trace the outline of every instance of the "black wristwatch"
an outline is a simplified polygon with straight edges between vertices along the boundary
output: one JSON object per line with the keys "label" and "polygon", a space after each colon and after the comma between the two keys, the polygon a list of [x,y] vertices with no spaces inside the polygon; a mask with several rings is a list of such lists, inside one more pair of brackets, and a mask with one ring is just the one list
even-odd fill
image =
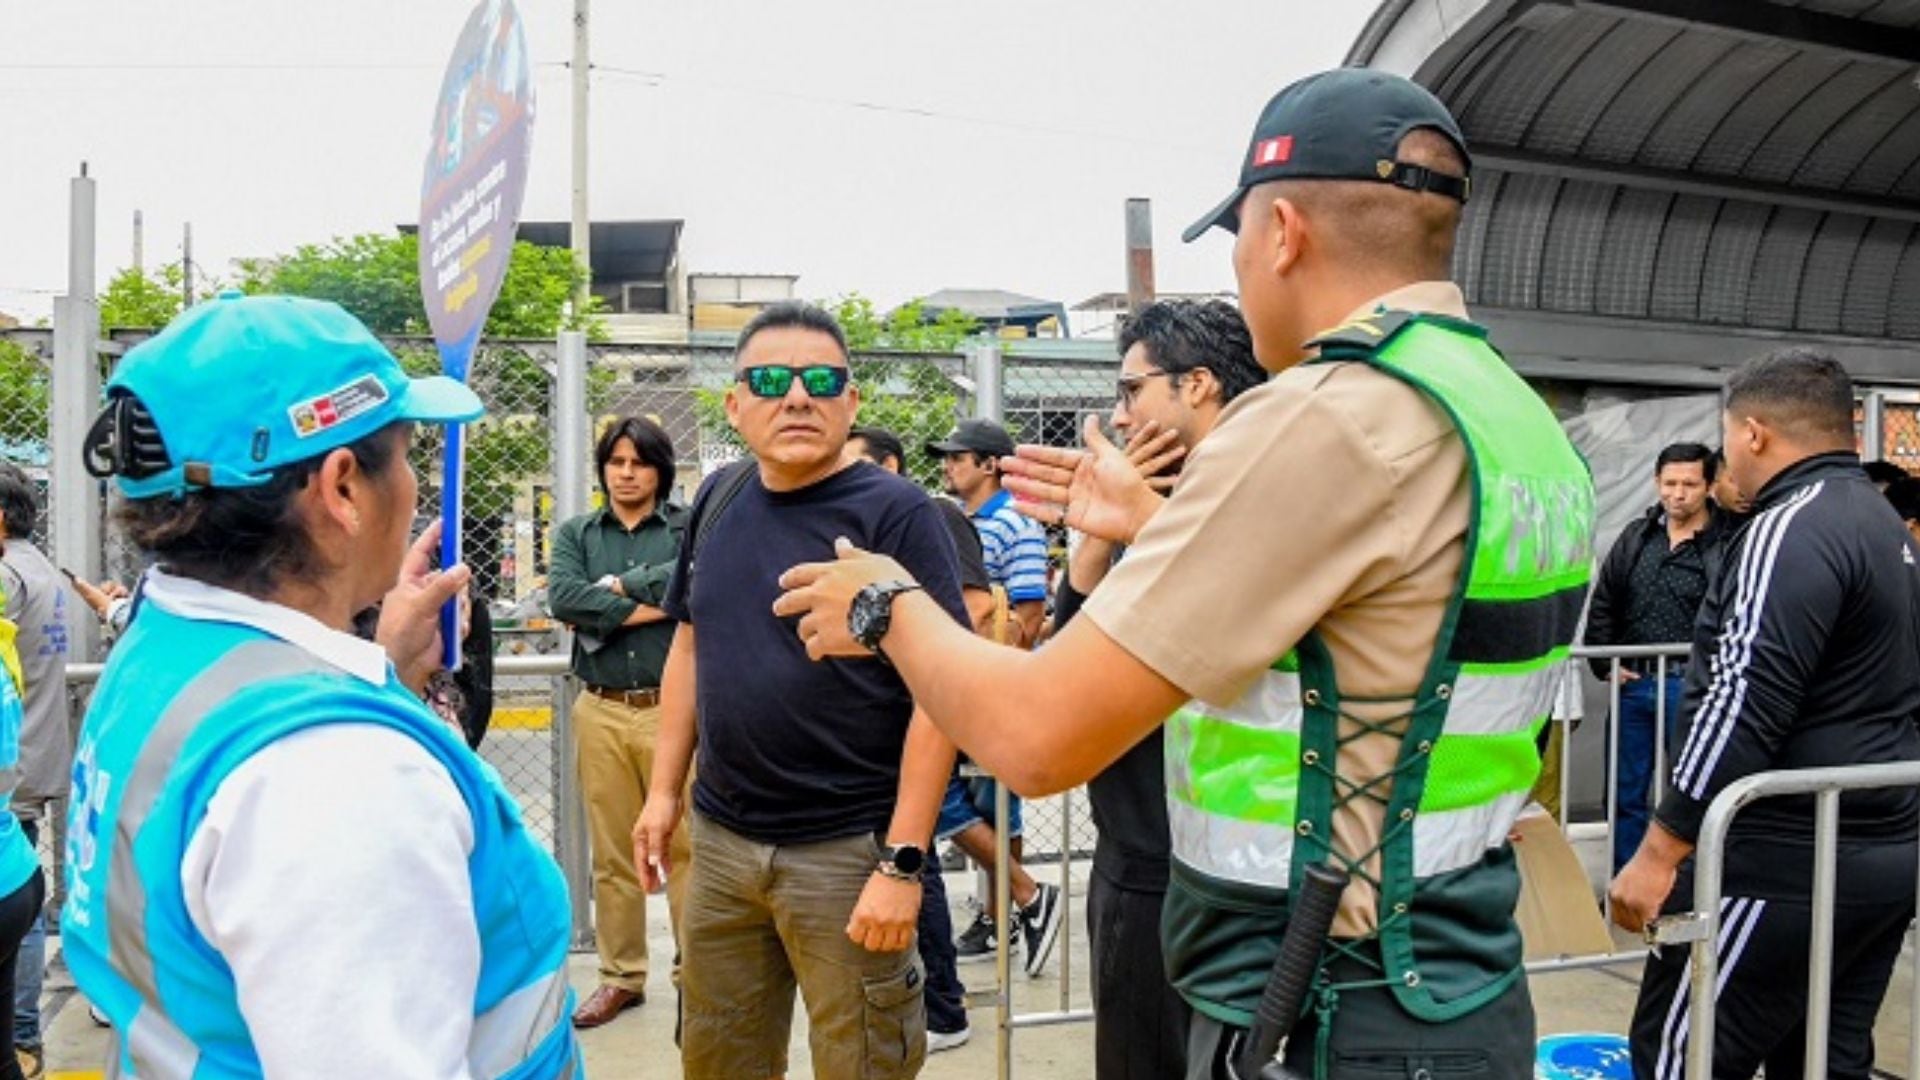
{"label": "black wristwatch", "polygon": [[892,879],[909,882],[920,882],[926,863],[926,854],[922,848],[908,843],[884,847],[876,868],[879,873]]}
{"label": "black wristwatch", "polygon": [[900,594],[923,588],[916,582],[893,580],[869,584],[856,594],[849,609],[848,624],[850,633],[859,644],[881,658],[885,659],[880,643],[890,628],[893,599]]}

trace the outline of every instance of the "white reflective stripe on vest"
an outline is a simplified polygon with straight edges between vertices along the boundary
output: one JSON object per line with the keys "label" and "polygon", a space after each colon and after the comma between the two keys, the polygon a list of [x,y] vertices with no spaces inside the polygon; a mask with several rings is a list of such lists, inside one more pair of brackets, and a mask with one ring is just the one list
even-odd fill
{"label": "white reflective stripe on vest", "polygon": [[1221,706],[1194,699],[1184,708],[1189,711],[1258,730],[1300,732],[1302,724],[1301,683],[1297,673],[1268,670],[1263,673],[1246,692],[1229,705]]}
{"label": "white reflective stripe on vest", "polygon": [[513,992],[475,1020],[468,1043],[468,1063],[475,1077],[493,1078],[508,1073],[525,1061],[561,1020],[568,989],[564,967]]}
{"label": "white reflective stripe on vest", "polygon": [[1450,705],[1442,736],[1504,734],[1518,730],[1551,713],[1559,688],[1565,676],[1562,664],[1552,664],[1537,671],[1520,674],[1460,674],[1451,691]]}
{"label": "white reflective stripe on vest", "polygon": [[1477,864],[1489,851],[1507,842],[1514,822],[1531,793],[1523,791],[1504,795],[1487,804],[1456,810],[1418,814],[1414,820],[1413,847],[1414,877],[1422,879]]}
{"label": "white reflective stripe on vest", "polygon": [[[198,1048],[156,1008],[144,1004],[136,1013],[125,1035],[127,1055],[131,1060],[136,1074],[142,1080],[189,1080],[199,1065]],[[120,1056],[117,1046],[111,1057],[112,1066],[108,1072],[110,1076],[118,1076]]]}
{"label": "white reflective stripe on vest", "polygon": [[1290,882],[1293,836],[1291,828],[1239,820],[1210,813],[1174,797],[1168,801],[1172,851],[1177,859],[1211,878],[1285,891]]}

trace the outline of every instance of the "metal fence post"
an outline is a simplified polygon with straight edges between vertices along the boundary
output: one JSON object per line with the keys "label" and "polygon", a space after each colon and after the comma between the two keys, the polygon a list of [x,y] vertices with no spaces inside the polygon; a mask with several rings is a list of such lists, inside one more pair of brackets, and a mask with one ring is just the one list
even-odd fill
{"label": "metal fence post", "polygon": [[1003,360],[999,342],[991,338],[982,338],[973,343],[969,350],[974,384],[974,412],[976,417],[1004,424],[1004,383]]}
{"label": "metal fence post", "polygon": [[1823,1080],[1827,1073],[1828,1041],[1831,1022],[1831,1004],[1830,1000],[1836,892],[1836,879],[1840,790],[1835,788],[1819,792],[1816,803],[1814,880],[1812,885],[1811,938],[1809,957],[1809,991],[1805,1032],[1805,1077],[1809,1080]]}
{"label": "metal fence post", "polygon": [[[72,179],[68,294],[56,298],[49,440],[53,557],[83,578],[99,582],[103,564],[101,538],[106,485],[86,474],[80,449],[100,400],[99,351],[99,308],[95,292],[95,184],[82,165],[81,175]],[[98,655],[99,626],[86,606],[72,603],[68,607],[69,655],[76,660],[91,660]]]}
{"label": "metal fence post", "polygon": [[1878,390],[1867,390],[1862,399],[1862,459],[1869,461],[1885,459],[1885,417],[1886,397],[1885,392]]}
{"label": "metal fence post", "polygon": [[[593,946],[594,937],[590,908],[591,874],[584,809],[577,783],[576,744],[571,715],[571,678],[555,678],[551,733],[557,855],[569,891],[574,928],[573,943],[579,950]],[[588,419],[586,397],[587,345],[585,333],[567,330],[559,335],[552,408],[555,518],[562,521],[585,512],[587,488],[586,464]],[[561,633],[563,649],[570,652],[571,634]]]}
{"label": "metal fence post", "polygon": [[994,779],[994,813],[997,824],[995,841],[996,847],[993,879],[995,908],[998,914],[996,941],[996,1052],[999,1080],[1010,1080],[1012,1073],[1012,1040],[1013,1020],[1011,994],[1011,967],[1010,960],[1011,932],[1014,916],[1010,882],[1011,842],[1009,829],[1010,801],[1008,788]]}

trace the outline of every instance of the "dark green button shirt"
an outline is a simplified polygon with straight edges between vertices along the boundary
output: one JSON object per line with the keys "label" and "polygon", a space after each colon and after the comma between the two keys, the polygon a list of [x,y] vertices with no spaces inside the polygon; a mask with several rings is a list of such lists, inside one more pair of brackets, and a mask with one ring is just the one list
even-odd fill
{"label": "dark green button shirt", "polygon": [[[600,509],[562,523],[554,530],[547,602],[552,616],[576,629],[572,661],[574,673],[587,684],[618,689],[657,688],[676,625],[670,618],[629,628],[623,624],[639,604],[659,607],[678,556],[684,525],[684,510],[668,505],[659,507],[628,531],[609,509]],[[625,596],[594,584],[609,574],[620,579]]]}

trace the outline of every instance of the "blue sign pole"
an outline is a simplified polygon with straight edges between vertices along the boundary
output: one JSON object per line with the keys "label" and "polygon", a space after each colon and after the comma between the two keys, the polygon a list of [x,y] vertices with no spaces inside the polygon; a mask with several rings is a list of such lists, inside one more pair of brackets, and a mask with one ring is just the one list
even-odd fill
{"label": "blue sign pole", "polygon": [[[438,95],[423,180],[419,235],[419,266],[423,298],[446,375],[466,381],[486,319],[507,272],[525,190],[534,104],[529,60],[521,21],[512,0],[481,0],[471,12],[454,49]],[[464,430],[459,424],[447,427],[442,479],[442,567],[453,567],[462,557]],[[450,604],[441,619],[445,664],[451,670],[459,667],[461,638],[456,604]]]}

